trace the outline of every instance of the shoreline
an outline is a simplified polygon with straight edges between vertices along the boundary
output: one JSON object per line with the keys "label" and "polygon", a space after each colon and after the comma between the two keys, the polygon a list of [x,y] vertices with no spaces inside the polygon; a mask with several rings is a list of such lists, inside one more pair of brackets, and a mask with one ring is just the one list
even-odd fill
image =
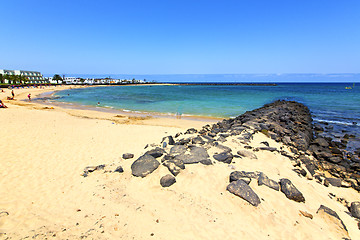
{"label": "shoreline", "polygon": [[[94,86],[60,85],[62,86],[51,86],[40,88],[26,88],[14,89],[15,95],[15,100],[6,100],[6,96],[11,96],[11,90],[5,88],[5,92],[0,92],[0,99],[9,107],[15,106],[31,108],[39,110],[49,110],[69,113],[67,114],[83,118],[104,119],[111,121],[117,124],[130,124],[143,125],[162,126],[182,128],[200,127],[207,124],[211,124],[223,119],[224,118],[217,118],[197,116],[183,116],[177,119],[175,115],[157,113],[139,112],[130,112],[113,109],[109,109],[102,107],[78,105],[74,103],[71,104],[50,102],[45,101],[41,102],[36,99],[42,96],[50,96],[59,91],[81,88],[96,87],[113,87],[108,85]],[[27,101],[27,96],[30,92],[32,96],[32,102]]]}
{"label": "shoreline", "polygon": [[[15,101],[5,101],[9,108],[1,109],[0,124],[5,127],[1,130],[0,152],[2,156],[0,160],[0,238],[11,239],[43,239],[47,238],[64,239],[149,239],[153,236],[157,239],[168,239],[170,235],[175,239],[276,239],[280,238],[307,239],[340,239],[347,236],[355,238],[360,236],[356,220],[347,213],[346,202],[358,201],[359,193],[351,188],[320,185],[315,175],[311,178],[306,164],[297,162],[296,155],[288,146],[254,130],[257,126],[250,120],[244,124],[245,114],[241,119],[225,120],[212,126],[205,126],[207,122],[165,118],[139,119],[102,112],[46,106],[39,103],[24,101],[30,90],[33,96],[61,88],[15,90]],[[134,162],[149,151],[163,148],[169,154],[173,146],[206,151],[212,164],[188,162],[176,177],[176,183],[168,187],[161,187],[161,179],[173,170],[163,158],[158,157],[159,167],[146,177],[135,177],[132,173]],[[229,177],[234,171],[261,172],[277,183],[283,178],[290,179],[307,201],[299,203],[288,199],[283,193],[259,184],[255,178],[248,184],[260,198],[262,202],[256,207],[228,191]],[[347,227],[347,232],[338,230],[338,225],[317,213],[320,204],[334,210]],[[165,136],[174,136],[177,145],[163,145]],[[245,151],[254,154],[256,158],[237,155]],[[307,177],[300,176],[295,170],[306,171]],[[233,159],[220,162],[224,154]],[[2,99],[11,93],[8,89],[5,94],[0,93]],[[123,157],[125,153],[133,154],[132,158]],[[198,152],[189,150],[191,155]],[[322,178],[331,178],[329,174]],[[305,212],[307,217],[300,213]]]}
{"label": "shoreline", "polygon": [[[65,108],[94,111],[118,114],[129,116],[147,117],[149,116],[157,118],[174,119],[174,118],[179,119],[191,120],[200,121],[207,121],[214,122],[220,121],[227,118],[221,117],[216,117],[197,115],[182,114],[180,118],[177,118],[176,114],[171,113],[153,112],[141,111],[122,109],[117,109],[112,107],[100,106],[88,105],[84,105],[72,102],[51,101],[52,96],[58,92],[63,91],[62,89],[57,91],[49,92],[45,92],[38,95],[34,100],[34,102],[39,103],[44,105],[55,106]],[[110,86],[100,86],[103,87],[112,87]],[[170,85],[176,85],[175,83]],[[51,99],[43,99],[45,98],[49,98]],[[63,90],[68,90],[67,88]]]}

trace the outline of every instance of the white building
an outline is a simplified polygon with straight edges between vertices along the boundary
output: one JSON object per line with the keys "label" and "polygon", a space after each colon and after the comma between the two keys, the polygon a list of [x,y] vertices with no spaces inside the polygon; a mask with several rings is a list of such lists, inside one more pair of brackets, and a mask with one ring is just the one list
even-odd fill
{"label": "white building", "polygon": [[[20,76],[18,75],[23,76],[28,79],[28,83],[42,84],[47,82],[46,81],[43,77],[43,76],[40,72],[34,71],[15,70],[10,70],[0,69],[0,75],[1,73],[5,81],[5,83],[10,83],[9,79],[6,79],[6,75],[11,76],[16,76],[14,75]],[[19,81],[18,83],[20,83]]]}

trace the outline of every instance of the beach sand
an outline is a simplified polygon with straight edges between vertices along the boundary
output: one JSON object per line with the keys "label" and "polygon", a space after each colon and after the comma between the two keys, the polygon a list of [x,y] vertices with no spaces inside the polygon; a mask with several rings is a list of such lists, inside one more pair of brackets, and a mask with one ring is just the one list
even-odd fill
{"label": "beach sand", "polygon": [[[350,188],[327,187],[300,177],[293,170],[292,163],[285,157],[275,152],[259,151],[255,160],[247,158],[237,159],[231,165],[218,162],[212,166],[197,164],[188,165],[176,178],[176,183],[168,188],[162,188],[159,183],[161,177],[169,173],[163,166],[144,178],[132,177],[130,167],[133,161],[146,151],[145,146],[152,143],[159,144],[164,136],[173,135],[192,127],[197,128],[215,121],[209,118],[200,120],[153,117],[142,117],[79,109],[69,109],[56,106],[52,107],[32,102],[22,101],[30,91],[33,97],[43,92],[69,88],[66,86],[43,89],[15,89],[15,97],[19,101],[4,101],[8,108],[0,110],[1,137],[0,148],[0,239],[20,239],[24,238],[45,239],[214,239],[339,239],[346,237],[353,239],[360,239],[360,231],[354,218],[350,216],[347,209],[336,198],[343,198],[350,202],[360,200],[358,192]],[[233,170],[262,171],[272,179],[289,178],[305,197],[306,203],[297,203],[286,198],[283,193],[259,185],[253,180],[250,185],[261,199],[261,204],[256,208],[242,199],[226,191],[229,175]],[[315,213],[321,204],[335,210],[346,226],[349,234]],[[255,147],[265,140],[273,147],[280,147],[280,143],[273,141],[259,132],[250,144]],[[95,166],[105,164],[105,170],[94,171],[87,177],[80,176],[86,166]],[[227,141],[228,146],[239,150],[244,148],[235,142]],[[133,159],[122,160],[122,153],[129,153],[136,155]],[[10,92],[7,88],[5,93],[0,93],[0,100],[10,96]],[[118,166],[123,166],[124,173],[111,172]],[[300,214],[300,210],[311,214],[315,217],[311,219]],[[329,197],[329,193],[336,194],[335,198]]]}

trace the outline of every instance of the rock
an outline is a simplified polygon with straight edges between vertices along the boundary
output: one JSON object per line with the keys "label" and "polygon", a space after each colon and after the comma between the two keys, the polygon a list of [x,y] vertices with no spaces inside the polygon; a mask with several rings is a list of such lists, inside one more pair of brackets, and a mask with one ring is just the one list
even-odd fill
{"label": "rock", "polygon": [[260,200],[256,193],[251,189],[251,187],[242,180],[238,180],[238,181],[231,182],[227,187],[227,190],[235,195],[240,197],[242,198],[254,206],[258,206],[260,204]]}
{"label": "rock", "polygon": [[319,146],[324,147],[328,147],[329,145],[329,143],[325,140],[327,139],[322,138],[318,138],[314,140],[313,143]]}
{"label": "rock", "polygon": [[344,235],[348,237],[348,233],[346,227],[343,222],[340,218],[336,212],[329,208],[325,206],[321,205],[317,211],[316,213],[325,220],[328,225],[332,228],[338,232],[342,235]]}
{"label": "rock", "polygon": [[258,182],[258,184],[259,186],[264,185],[277,191],[279,191],[279,184],[275,181],[268,178],[265,174],[261,172],[259,175]]}
{"label": "rock", "polygon": [[226,163],[228,163],[228,164],[232,162],[233,156],[231,153],[224,152],[222,153],[213,155],[213,158],[218,161]]}
{"label": "rock", "polygon": [[313,219],[313,215],[305,211],[303,211],[299,210],[299,211],[303,216],[308,218]]}
{"label": "rock", "polygon": [[277,151],[277,148],[273,147],[260,147],[257,149],[262,150],[271,151],[272,152]]}
{"label": "rock", "polygon": [[205,141],[199,136],[196,137],[192,139],[192,143],[195,144],[204,145],[205,143]]}
{"label": "rock", "polygon": [[226,146],[220,144],[216,142],[215,141],[214,146],[221,152],[228,152],[228,153],[232,152],[232,149]]}
{"label": "rock", "polygon": [[174,145],[175,143],[175,142],[172,136],[168,136],[163,138],[161,143],[166,143],[166,145]]}
{"label": "rock", "polygon": [[258,179],[259,175],[259,173],[255,172],[236,171],[234,171],[230,174],[229,179],[230,182],[236,181],[240,179],[249,179],[247,178],[252,179],[250,178]]}
{"label": "rock", "polygon": [[283,192],[286,196],[288,198],[297,202],[305,202],[305,199],[301,192],[295,187],[289,179],[282,178],[284,179],[280,179],[281,192]]}
{"label": "rock", "polygon": [[172,160],[166,160],[168,161],[164,161],[163,164],[163,165],[167,167],[170,172],[175,176],[177,176],[180,172],[182,168],[181,168],[175,164],[176,163]]}
{"label": "rock", "polygon": [[341,182],[343,181],[339,178],[325,178],[324,183],[324,185],[328,187],[330,185],[337,187],[341,187]]}
{"label": "rock", "polygon": [[354,202],[352,202],[350,208],[351,215],[355,218],[360,219],[360,202],[358,201]]}
{"label": "rock", "polygon": [[315,173],[316,172],[314,171],[319,169],[316,163],[315,162],[315,161],[310,160],[310,158],[304,155],[301,155],[299,158],[300,160],[305,166],[311,175],[312,177]]}
{"label": "rock", "polygon": [[155,158],[161,157],[164,154],[166,154],[166,151],[164,149],[157,147],[156,148],[146,152],[145,154],[147,154],[153,156]]}
{"label": "rock", "polygon": [[174,176],[170,174],[168,174],[164,176],[160,179],[160,183],[162,187],[168,187],[172,185],[176,182],[176,180]]}
{"label": "rock", "polygon": [[212,165],[213,164],[211,160],[209,159],[204,159],[206,160],[201,160],[200,163],[204,165]]}
{"label": "rock", "polygon": [[170,155],[174,156],[184,154],[186,152],[187,148],[185,146],[181,145],[174,145],[170,150]]}
{"label": "rock", "polygon": [[130,159],[134,157],[134,154],[130,153],[124,153],[122,156],[123,159]]}
{"label": "rock", "polygon": [[257,159],[257,156],[252,152],[245,150],[239,150],[237,153],[238,155],[252,159]]}
{"label": "rock", "polygon": [[191,164],[198,163],[202,161],[206,160],[210,157],[209,156],[205,148],[201,147],[191,147],[190,152],[176,156],[175,159],[181,160],[185,163],[183,164]]}
{"label": "rock", "polygon": [[184,134],[192,134],[197,133],[197,130],[193,128],[191,128],[187,130]]}
{"label": "rock", "polygon": [[135,160],[131,166],[132,174],[133,175],[137,177],[144,177],[156,170],[160,164],[153,156],[147,154],[140,156],[136,161]]}
{"label": "rock", "polygon": [[122,167],[123,166],[118,166],[114,171],[114,172],[123,173],[124,171]]}

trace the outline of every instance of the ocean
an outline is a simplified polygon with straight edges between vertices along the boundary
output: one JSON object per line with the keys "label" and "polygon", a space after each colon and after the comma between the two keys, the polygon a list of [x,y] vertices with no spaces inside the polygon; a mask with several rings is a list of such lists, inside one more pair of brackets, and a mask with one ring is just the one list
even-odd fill
{"label": "ocean", "polygon": [[60,91],[55,94],[56,101],[90,106],[94,106],[131,111],[160,113],[215,117],[224,118],[235,117],[247,111],[252,110],[279,99],[298,101],[309,107],[314,121],[331,130],[332,137],[341,137],[345,133],[357,135],[352,147],[359,147],[357,139],[360,134],[360,86],[352,89],[345,89],[353,83],[277,83],[277,86],[254,86],[232,85],[147,85],[125,86],[98,87]]}

